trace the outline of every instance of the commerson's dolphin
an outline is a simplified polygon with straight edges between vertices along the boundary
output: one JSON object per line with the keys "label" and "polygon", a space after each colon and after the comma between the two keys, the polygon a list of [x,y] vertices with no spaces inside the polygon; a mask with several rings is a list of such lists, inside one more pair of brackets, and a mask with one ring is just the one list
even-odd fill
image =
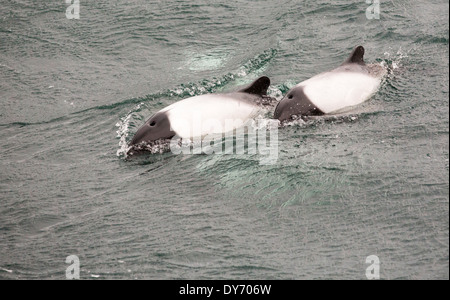
{"label": "commerson's dolphin", "polygon": [[354,106],[362,103],[367,100],[377,91],[386,72],[382,66],[376,64],[366,65],[364,61],[364,55],[365,51],[362,46],[358,46],[353,51],[349,57],[342,65],[335,69],[318,75],[300,83],[290,90],[278,104],[275,110],[274,117],[281,121],[286,121],[296,117],[337,113],[343,112]]}
{"label": "commerson's dolphin", "polygon": [[170,139],[174,137],[185,139],[212,134],[226,133],[233,130],[259,115],[263,106],[271,103],[273,99],[267,96],[267,91],[270,84],[270,78],[263,76],[254,81],[251,85],[236,92],[220,94],[209,94],[197,96],[185,99],[175,103],[161,110],[148,119],[138,130],[129,144],[129,147],[161,140]]}

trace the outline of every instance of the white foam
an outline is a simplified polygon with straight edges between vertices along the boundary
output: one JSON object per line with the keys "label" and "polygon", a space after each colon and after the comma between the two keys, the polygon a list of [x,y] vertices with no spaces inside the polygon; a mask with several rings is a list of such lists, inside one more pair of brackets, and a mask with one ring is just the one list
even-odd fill
{"label": "white foam", "polygon": [[13,271],[14,270],[10,270],[5,268],[0,267],[0,270],[4,271],[8,273],[12,273]]}
{"label": "white foam", "polygon": [[143,104],[144,103],[140,103],[135,109],[131,111],[124,117],[118,122],[116,123],[116,127],[118,127],[118,130],[116,132],[119,139],[119,148],[115,154],[119,157],[126,157],[128,152],[130,148],[127,142],[127,139],[129,131],[129,123],[131,119],[133,112],[140,110],[140,109]]}

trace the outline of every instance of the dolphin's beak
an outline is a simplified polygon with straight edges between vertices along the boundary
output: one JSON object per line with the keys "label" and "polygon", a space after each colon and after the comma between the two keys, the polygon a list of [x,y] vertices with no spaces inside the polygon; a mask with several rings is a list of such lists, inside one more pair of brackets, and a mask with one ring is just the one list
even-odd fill
{"label": "dolphin's beak", "polygon": [[280,101],[276,107],[274,114],[274,118],[279,120],[281,122],[285,121],[291,118],[292,112],[293,111],[292,107],[288,107],[291,105],[290,100],[285,97],[282,98],[284,99],[280,100]]}
{"label": "dolphin's beak", "polygon": [[157,113],[144,123],[138,130],[135,134],[129,145],[129,146],[133,146],[138,145],[142,143],[148,143],[156,141],[162,139],[170,139],[175,136],[175,132],[171,130],[170,121],[165,113]]}
{"label": "dolphin's beak", "polygon": [[148,123],[146,123],[142,126],[141,126],[135,134],[129,145],[132,146],[137,145],[143,142],[149,142],[149,140],[147,140],[147,136],[149,135],[151,129]]}

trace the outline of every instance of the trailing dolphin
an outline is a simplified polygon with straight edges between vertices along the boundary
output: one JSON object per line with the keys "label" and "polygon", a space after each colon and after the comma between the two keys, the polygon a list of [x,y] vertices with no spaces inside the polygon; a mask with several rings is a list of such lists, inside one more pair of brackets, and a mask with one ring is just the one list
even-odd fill
{"label": "trailing dolphin", "polygon": [[270,84],[270,79],[264,76],[259,78],[247,87],[236,92],[220,94],[209,94],[197,96],[185,99],[175,103],[161,110],[148,119],[138,130],[129,144],[132,148],[146,143],[150,143],[161,140],[165,140],[177,137],[184,139],[191,139],[195,137],[229,132],[250,120],[258,116],[261,112],[261,107],[270,103],[274,100],[267,96],[267,91]]}
{"label": "trailing dolphin", "polygon": [[281,121],[285,121],[295,117],[328,114],[342,112],[367,100],[377,91],[381,84],[381,80],[386,73],[386,71],[382,66],[374,64],[366,65],[364,61],[364,55],[365,51],[362,46],[358,46],[352,52],[346,61],[336,69],[322,73],[300,83],[290,90],[278,104],[275,110],[274,117]]}

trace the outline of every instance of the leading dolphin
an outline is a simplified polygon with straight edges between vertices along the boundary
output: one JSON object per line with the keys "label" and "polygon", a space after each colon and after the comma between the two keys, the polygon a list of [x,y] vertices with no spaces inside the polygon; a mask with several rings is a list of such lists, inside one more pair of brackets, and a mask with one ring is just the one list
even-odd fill
{"label": "leading dolphin", "polygon": [[258,116],[261,112],[261,107],[270,103],[274,100],[267,96],[267,91],[270,85],[270,79],[264,76],[257,79],[247,87],[236,92],[220,94],[209,94],[197,96],[185,99],[175,103],[161,110],[148,119],[138,130],[129,144],[130,148],[131,147],[160,140],[170,139],[174,137],[179,137],[185,139],[212,134],[225,133],[234,130],[238,126]]}
{"label": "leading dolphin", "polygon": [[365,51],[362,46],[357,46],[345,62],[336,69],[322,73],[300,83],[290,90],[278,104],[275,110],[274,117],[281,121],[286,121],[292,118],[302,116],[321,115],[342,112],[347,109],[362,103],[367,100],[377,91],[380,86],[382,78],[386,74],[386,70],[381,66],[376,64],[366,65],[364,61],[364,55]]}

